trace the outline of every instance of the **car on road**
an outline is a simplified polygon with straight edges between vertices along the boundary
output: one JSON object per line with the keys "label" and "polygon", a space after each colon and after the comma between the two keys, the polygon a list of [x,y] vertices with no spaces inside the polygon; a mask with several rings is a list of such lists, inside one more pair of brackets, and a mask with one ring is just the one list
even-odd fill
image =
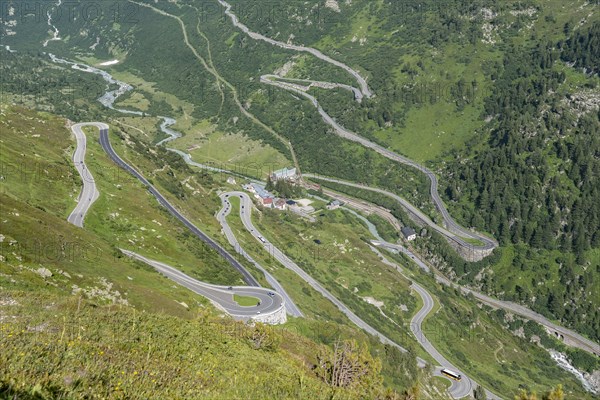
{"label": "car on road", "polygon": [[230,286],[229,285],[228,290],[233,290],[233,288],[234,287]]}
{"label": "car on road", "polygon": [[270,292],[266,293],[269,294],[267,295],[273,297],[275,294],[276,293]]}
{"label": "car on road", "polygon": [[255,313],[260,314],[261,314],[261,311],[258,311]]}

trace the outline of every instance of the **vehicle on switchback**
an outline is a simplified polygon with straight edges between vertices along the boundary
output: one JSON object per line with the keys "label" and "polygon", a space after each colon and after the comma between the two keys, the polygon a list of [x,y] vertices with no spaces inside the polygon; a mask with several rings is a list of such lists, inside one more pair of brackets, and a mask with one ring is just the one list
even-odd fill
{"label": "vehicle on switchback", "polygon": [[441,370],[442,375],[443,375],[457,381],[460,381],[462,378],[463,377],[459,374],[448,369],[445,368]]}

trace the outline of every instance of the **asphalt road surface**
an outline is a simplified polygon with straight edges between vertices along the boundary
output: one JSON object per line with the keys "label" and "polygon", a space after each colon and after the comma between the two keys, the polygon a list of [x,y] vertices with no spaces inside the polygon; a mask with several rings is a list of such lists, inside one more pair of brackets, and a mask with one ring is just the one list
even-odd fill
{"label": "asphalt road surface", "polygon": [[365,79],[356,71],[345,64],[334,59],[313,48],[277,41],[255,32],[249,30],[247,26],[240,22],[237,16],[231,12],[231,5],[223,0],[218,0],[221,5],[225,8],[225,14],[229,16],[233,24],[253,39],[263,41],[275,46],[291,50],[302,52],[307,52],[322,60],[345,70],[356,79],[360,87],[360,90],[365,97],[370,97],[373,95],[369,88]]}
{"label": "asphalt road surface", "polygon": [[[439,365],[434,368],[434,375],[449,379],[440,373],[442,369],[446,368],[461,375],[462,379],[460,381],[450,380],[451,385],[448,391],[451,396],[456,399],[468,396],[479,385],[463,372],[446,359],[430,342],[422,330],[422,324],[427,315],[432,311],[434,304],[433,298],[425,288],[415,282],[411,277],[407,275],[402,267],[395,263],[388,260],[381,252],[374,248],[371,249],[380,256],[381,261],[397,270],[399,273],[412,282],[411,288],[420,296],[423,302],[422,308],[415,314],[411,320],[410,327],[411,331],[425,351],[432,356]],[[486,389],[487,398],[491,400],[502,400],[498,396]]]}
{"label": "asphalt road surface", "polygon": [[84,219],[86,214],[91,206],[99,198],[99,192],[96,187],[94,179],[91,173],[85,164],[86,142],[86,137],[81,128],[85,126],[92,126],[96,127],[101,131],[108,128],[107,124],[96,122],[82,123],[74,124],[71,128],[77,142],[77,146],[73,155],[73,160],[75,167],[82,179],[83,184],[81,192],[79,196],[77,205],[67,219],[67,221],[79,227],[83,227]]}
{"label": "asphalt road surface", "polygon": [[[257,268],[262,271],[265,276],[267,281],[273,288],[277,292],[284,298],[286,306],[286,312],[290,315],[297,317],[303,317],[303,314],[293,301],[279,282],[264,268],[249,255],[240,245],[226,220],[232,209],[231,204],[228,199],[232,193],[224,193],[220,195],[223,206],[221,210],[217,213],[216,217],[222,227],[224,233],[230,244],[235,248],[237,252],[245,258]],[[240,208],[240,218],[245,209]],[[250,208],[246,208],[246,212],[251,213]]]}
{"label": "asphalt road surface", "polygon": [[[153,267],[159,272],[179,284],[202,296],[207,298],[218,308],[233,316],[242,318],[255,317],[260,314],[269,314],[274,312],[281,308],[284,304],[284,300],[282,296],[275,292],[261,287],[227,286],[212,285],[195,279],[187,275],[173,267],[158,261],[150,259],[128,250],[120,249],[125,255],[145,263]],[[247,296],[257,298],[261,303],[256,306],[241,306],[233,300],[233,294],[241,296]]]}
{"label": "asphalt road surface", "polygon": [[[324,110],[319,104],[316,98],[291,83],[275,80],[272,75],[262,75],[260,81],[264,83],[296,93],[308,99],[315,106],[325,122],[332,127],[338,136],[358,143],[377,152],[382,155],[392,160],[412,167],[424,173],[430,179],[430,193],[432,201],[441,214],[446,227],[442,228],[434,223],[422,212],[404,199],[392,193],[362,185],[324,177],[316,176],[321,179],[371,190],[391,195],[397,200],[410,212],[441,233],[468,249],[474,249],[491,250],[498,247],[498,243],[493,239],[463,227],[457,223],[449,214],[437,190],[438,184],[436,175],[430,170],[418,163],[368,140],[348,130],[339,124],[330,116]],[[480,241],[484,244],[480,246],[469,243],[462,238],[472,238]],[[303,174],[308,177],[312,175]]]}
{"label": "asphalt road surface", "polygon": [[124,169],[138,179],[147,187],[149,191],[158,201],[164,207],[175,217],[180,221],[194,234],[201,240],[215,250],[231,265],[241,274],[245,282],[250,286],[260,287],[258,282],[231,254],[198,228],[184,216],[162,196],[158,190],[145,179],[141,174],[128,164],[121,159],[115,152],[110,143],[108,135],[108,127],[100,129],[100,144],[112,160],[120,167]]}
{"label": "asphalt road surface", "polygon": [[[313,278],[303,270],[275,246],[270,243],[254,226],[251,221],[251,212],[250,212],[252,201],[246,193],[242,192],[228,192],[229,196],[238,196],[241,200],[241,208],[243,205],[243,210],[249,210],[241,213],[242,222],[245,227],[264,248],[278,261],[287,268],[294,272],[298,275],[314,289],[329,300],[357,326],[374,336],[379,338],[383,344],[389,344],[398,348],[404,352],[408,351],[379,332],[361,319]],[[258,239],[262,237],[264,242]]]}
{"label": "asphalt road surface", "polygon": [[[461,289],[466,294],[470,293],[480,301],[494,308],[500,308],[534,321],[544,326],[555,334],[557,333],[562,336],[569,346],[576,347],[593,354],[600,355],[600,345],[584,337],[576,332],[556,324],[550,321],[545,317],[521,305],[506,301],[499,300],[466,287],[455,284],[439,273],[436,273],[436,280],[443,284]],[[374,245],[404,253],[408,256],[422,269],[428,273],[431,268],[421,260],[414,252],[399,244],[390,243],[385,241],[376,240],[370,242]]]}

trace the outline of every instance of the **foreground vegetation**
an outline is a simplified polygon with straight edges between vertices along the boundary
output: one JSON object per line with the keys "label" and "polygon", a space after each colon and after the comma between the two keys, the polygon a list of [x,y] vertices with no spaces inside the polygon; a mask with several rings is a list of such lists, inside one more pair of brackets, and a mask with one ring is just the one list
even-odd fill
{"label": "foreground vegetation", "polygon": [[[462,221],[497,233],[505,247],[481,263],[466,264],[435,234],[416,244],[438,267],[464,283],[476,283],[489,293],[522,302],[596,339],[598,330],[597,281],[593,277],[598,270],[596,161],[585,153],[596,148],[597,115],[581,109],[580,100],[597,87],[595,31],[585,26],[575,32],[566,15],[551,2],[542,6],[533,0],[518,6],[485,1],[470,6],[459,2],[442,13],[428,8],[422,23],[412,23],[416,13],[386,12],[387,3],[356,1],[340,15],[351,24],[313,24],[309,29],[274,21],[273,30],[301,35],[297,40],[319,47],[365,69],[378,97],[359,106],[338,92],[322,102],[345,125],[397,150],[429,160],[439,156],[450,162],[439,172],[452,179],[444,192],[449,205]],[[302,166],[308,170],[388,187],[430,212],[425,178],[329,133],[312,108],[285,93],[263,91],[256,80],[258,71],[271,71],[289,59],[291,53],[249,40],[222,18],[207,18],[207,11],[195,13],[181,2],[159,4],[171,13],[182,16],[186,31],[198,52],[213,64],[208,45],[212,44],[215,63],[235,88],[221,100],[215,80],[182,43],[182,32],[175,21],[145,8],[137,10],[144,24],[119,24],[119,35],[110,34],[111,18],[94,22],[82,37],[83,20],[57,23],[66,40],[49,45],[59,54],[84,60],[118,56],[127,60],[114,68],[124,77],[135,78],[141,90],[123,103],[152,114],[180,115],[182,128],[203,138],[202,123],[220,129],[210,140],[220,140],[222,131],[249,136],[253,144],[242,163],[264,162],[265,158],[291,159],[281,141],[243,117],[230,97],[237,93],[246,107],[294,143]],[[3,220],[10,228],[5,242],[63,248],[64,238],[81,240],[102,256],[82,261],[44,255],[42,263],[35,246],[19,252],[3,244],[3,274],[24,277],[35,273],[27,269],[47,266],[58,276],[51,280],[32,279],[27,289],[57,285],[64,296],[73,285],[94,287],[100,277],[109,279],[134,306],[190,317],[186,304],[204,304],[203,299],[156,279],[153,272],[119,257],[112,236],[121,244],[159,257],[201,278],[223,283],[240,279],[225,264],[171,220],[132,178],[99,173],[103,194],[87,220],[89,230],[83,232],[64,223],[77,192],[78,178],[69,167],[69,148],[56,146],[50,151],[35,143],[31,126],[21,131],[30,142],[8,136],[10,165],[54,157],[58,178],[45,179],[55,166],[41,165],[42,183],[27,179],[2,185]],[[101,91],[105,87],[90,75],[80,75],[49,63],[36,44],[48,35],[46,24],[20,23],[29,32],[9,39],[20,45],[18,54],[3,52],[3,85],[11,100],[41,106],[74,120],[107,118],[116,114],[99,107],[94,90],[72,91],[95,86]],[[220,230],[212,215],[220,205],[213,191],[222,183],[207,174],[194,174],[176,157],[152,145],[161,136],[147,118],[142,134],[125,131],[116,134],[118,153],[124,154],[213,236]],[[377,311],[350,291],[356,288],[360,296],[384,292],[384,283],[371,284],[353,269],[346,253],[347,265],[311,264],[303,256],[296,259],[335,288],[336,294],[379,324],[371,314]],[[405,95],[404,86],[414,87],[438,76],[454,84],[450,103],[431,107]],[[384,378],[404,390],[417,376],[392,366],[401,357],[375,343],[368,344],[382,359]],[[291,76],[350,81],[341,73],[319,62],[302,57]],[[508,28],[492,34],[501,46],[482,46],[484,34],[478,25],[485,16],[482,6],[502,13],[495,23]],[[287,243],[293,243],[310,228],[267,214],[261,230],[276,225],[288,230]],[[465,163],[462,147],[473,138],[472,130],[483,125],[484,111],[491,116],[491,141],[484,133]],[[494,102],[468,98],[468,88],[474,84],[458,77],[473,76],[485,79],[479,87],[494,91]],[[307,300],[314,318],[335,320],[341,326],[348,323],[332,307],[319,311],[319,299]],[[488,356],[464,346],[445,349],[453,357],[479,357],[472,369]],[[92,167],[98,172],[110,165],[97,145],[90,143]],[[523,369],[510,365],[511,382],[531,379]],[[465,305],[460,320],[477,324],[476,311]],[[299,284],[292,294],[306,300],[316,293]],[[147,62],[148,56],[160,61],[161,67],[179,72],[166,75]],[[345,225],[358,223],[335,216],[330,222],[342,222],[337,232],[346,235]],[[370,36],[367,48],[350,40],[353,35]],[[483,381],[494,382],[488,369],[481,367]],[[548,138],[555,142],[549,151],[534,150],[545,145]],[[442,321],[452,321],[455,314],[440,311]],[[473,24],[460,18],[462,13],[473,13]],[[103,38],[97,51],[89,50],[98,36]],[[568,108],[578,117],[558,118]],[[495,324],[489,337],[504,335]],[[546,33],[551,46],[537,46]],[[230,152],[218,152],[216,159],[230,159]],[[242,15],[252,27],[256,14]],[[402,314],[394,309],[394,320],[402,324]],[[414,135],[437,141],[433,147]],[[407,283],[402,282],[391,294],[399,294]],[[233,67],[230,59],[242,59],[246,62]],[[429,63],[424,50],[437,54]],[[394,303],[401,297],[389,296],[384,303]],[[561,96],[577,95],[564,105]],[[197,153],[211,156],[210,146]],[[464,326],[449,326],[458,335]],[[33,232],[40,242],[27,242]],[[511,279],[517,266],[521,279]],[[462,152],[444,154],[446,147]],[[532,98],[543,98],[544,104],[532,102]],[[440,110],[442,118],[428,118]],[[515,160],[516,172],[506,160]],[[7,118],[9,125],[20,111]],[[567,123],[580,125],[574,132]],[[531,22],[538,31],[529,34]],[[465,50],[464,38],[473,47]],[[486,339],[488,351],[495,344]],[[70,278],[56,272],[65,269]],[[580,72],[587,67],[592,77]],[[130,198],[144,199],[133,205]],[[486,157],[492,147],[495,157]],[[411,312],[416,305],[406,301]],[[435,345],[452,346],[441,341]]]}
{"label": "foreground vegetation", "polygon": [[[182,369],[167,372],[171,360],[166,365],[160,385],[142,390],[138,375],[145,370],[139,365],[129,365],[128,350],[146,354],[135,361],[140,363],[149,356],[136,346],[119,347],[123,321],[133,318],[132,325],[142,328],[135,334],[147,337],[147,341],[134,339],[135,344],[160,349],[167,343],[174,346],[170,354],[178,361],[188,342],[177,342],[188,331],[172,329],[172,325],[181,325],[181,329],[196,330],[197,325],[188,325],[187,321],[197,319],[199,314],[212,318],[214,310],[205,299],[173,283],[145,265],[122,257],[115,247],[114,242],[170,263],[203,280],[223,284],[242,283],[233,269],[214,256],[168,216],[134,179],[112,167],[94,139],[97,133],[89,129],[87,161],[102,195],[92,207],[85,221],[85,230],[66,222],[81,183],[69,159],[74,146],[64,120],[52,115],[12,106],[3,106],[1,122],[3,129],[3,177],[0,198],[2,224],[0,272],[2,334],[3,364],[13,365],[2,377],[2,395],[39,396],[47,398],[81,396],[97,392],[116,396],[127,388],[127,394],[154,397],[168,392],[183,398],[188,389],[191,396],[219,397],[220,385],[201,394],[174,380],[171,388],[169,377]],[[357,397],[357,390],[368,390],[372,397],[384,392],[381,380],[394,392],[401,393],[423,378],[414,368],[414,355],[405,356],[352,326],[333,306],[334,314],[324,318],[292,321],[283,328],[295,333],[299,342],[286,340],[284,345],[294,347],[294,360],[312,354],[313,360],[305,364],[305,373],[309,375],[318,353],[323,361],[321,376],[327,377],[328,348],[337,341],[354,340],[361,349],[366,345],[373,357],[369,364],[381,363],[383,371],[374,370],[368,374],[374,382],[358,385],[363,389],[349,388],[333,389],[343,398]],[[230,381],[231,390],[223,393],[246,398],[252,393],[287,393],[283,383],[276,389],[251,384],[238,376],[238,389]],[[148,174],[161,185],[161,175],[153,158],[136,152],[134,142],[124,152],[153,173]],[[175,198],[191,196],[189,201],[216,207],[213,202],[191,197],[192,189],[167,184],[164,193]],[[106,364],[94,365],[101,351],[111,356],[105,361],[134,377],[116,379]],[[30,370],[32,363],[13,362],[22,352],[45,361]],[[298,379],[285,375],[294,391],[302,392],[307,384],[303,375]],[[167,338],[154,336],[153,331],[176,332]],[[208,335],[219,341],[223,333],[217,329]],[[215,360],[229,354],[216,347]],[[84,342],[75,352],[67,343]],[[251,347],[263,342],[259,335],[251,340]],[[172,174],[183,173],[174,162]],[[50,377],[45,372],[50,370],[62,372]],[[215,221],[210,210],[206,222]],[[29,328],[39,326],[36,337]],[[39,343],[61,344],[50,348]],[[211,179],[202,182],[212,189]],[[76,374],[85,369],[85,378]],[[125,149],[120,145],[115,145],[120,153]],[[328,393],[326,388],[314,390]]]}
{"label": "foreground vegetation", "polygon": [[378,365],[368,352],[356,353],[357,359],[369,373],[369,379],[353,379],[342,384],[327,384],[312,371],[317,364],[317,353],[321,360],[328,359],[330,350],[291,332],[259,325],[251,326],[214,316],[207,310],[199,310],[190,321],[167,315],[140,312],[130,307],[102,306],[76,296],[65,298],[38,293],[4,290],[0,301],[11,306],[0,307],[1,316],[11,320],[2,324],[0,363],[5,366],[0,373],[0,398],[143,398],[147,399],[178,398],[225,398],[236,399],[279,398],[348,399],[364,397],[375,398],[384,396]]}

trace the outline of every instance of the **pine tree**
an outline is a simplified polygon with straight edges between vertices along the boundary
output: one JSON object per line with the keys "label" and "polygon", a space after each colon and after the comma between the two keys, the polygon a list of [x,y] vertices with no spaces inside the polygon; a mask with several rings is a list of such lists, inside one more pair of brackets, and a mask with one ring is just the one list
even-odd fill
{"label": "pine tree", "polygon": [[478,387],[474,390],[474,396],[475,400],[486,400],[487,398],[487,396],[483,387],[479,386],[476,386]]}
{"label": "pine tree", "polygon": [[267,191],[271,191],[275,188],[274,187],[270,174],[267,178],[267,180],[265,188]]}

